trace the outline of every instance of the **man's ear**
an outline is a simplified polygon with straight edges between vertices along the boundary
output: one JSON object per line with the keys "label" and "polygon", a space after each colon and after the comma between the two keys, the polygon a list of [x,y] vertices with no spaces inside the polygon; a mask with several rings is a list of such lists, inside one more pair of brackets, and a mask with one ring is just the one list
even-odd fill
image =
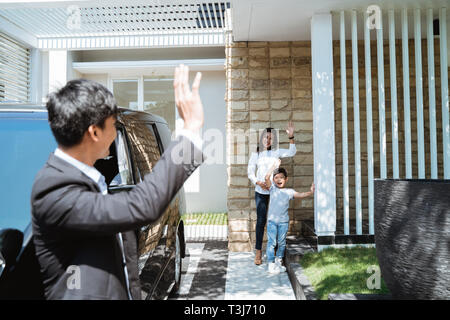
{"label": "man's ear", "polygon": [[91,125],[88,127],[87,134],[90,139],[91,139],[95,142],[97,142],[99,138],[98,135],[99,131],[97,126],[93,125]]}

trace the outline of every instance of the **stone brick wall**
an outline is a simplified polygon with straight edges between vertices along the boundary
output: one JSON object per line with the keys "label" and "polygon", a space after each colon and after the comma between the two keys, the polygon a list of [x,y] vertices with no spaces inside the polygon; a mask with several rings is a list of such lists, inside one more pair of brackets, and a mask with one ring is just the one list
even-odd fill
{"label": "stone brick wall", "polygon": [[[279,129],[279,148],[289,148],[289,141],[285,130],[289,119],[293,121],[295,128],[295,139],[297,150],[295,157],[282,159],[282,166],[287,169],[289,177],[287,186],[301,192],[308,190],[313,180],[313,143],[311,71],[311,51],[310,42],[233,42],[228,38],[226,49],[226,74],[227,84],[226,88],[227,122],[228,188],[229,251],[252,251],[255,243],[256,209],[254,197],[254,188],[247,176],[247,166],[250,155],[255,151],[260,130],[270,126]],[[313,198],[302,200],[293,200],[289,211],[290,219],[289,234],[300,234],[302,227],[302,221],[314,219]]]}

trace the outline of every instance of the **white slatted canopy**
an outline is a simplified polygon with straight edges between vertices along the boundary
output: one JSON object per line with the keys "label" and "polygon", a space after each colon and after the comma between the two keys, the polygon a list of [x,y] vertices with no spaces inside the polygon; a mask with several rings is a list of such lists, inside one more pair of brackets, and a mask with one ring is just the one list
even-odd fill
{"label": "white slatted canopy", "polygon": [[173,1],[108,1],[98,0],[96,1],[54,1],[51,5],[42,3],[17,4],[13,6],[0,5],[0,19],[22,29],[36,38],[39,49],[78,49],[161,47],[201,45],[206,46],[223,46],[227,11],[230,7],[229,2],[207,2],[196,0],[187,1],[183,0]]}

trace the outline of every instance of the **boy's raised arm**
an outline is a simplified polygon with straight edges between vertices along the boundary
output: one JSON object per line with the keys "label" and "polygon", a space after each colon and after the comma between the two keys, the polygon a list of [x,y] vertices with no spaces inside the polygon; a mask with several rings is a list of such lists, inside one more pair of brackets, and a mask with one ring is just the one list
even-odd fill
{"label": "boy's raised arm", "polygon": [[310,191],[306,192],[301,192],[301,193],[296,191],[294,194],[294,198],[301,199],[306,198],[313,195],[315,190],[315,186],[313,182],[310,189]]}
{"label": "boy's raised arm", "polygon": [[265,183],[268,189],[270,189],[271,185],[271,176],[274,170],[280,166],[281,162],[281,161],[279,158],[272,166],[268,171],[265,177]]}

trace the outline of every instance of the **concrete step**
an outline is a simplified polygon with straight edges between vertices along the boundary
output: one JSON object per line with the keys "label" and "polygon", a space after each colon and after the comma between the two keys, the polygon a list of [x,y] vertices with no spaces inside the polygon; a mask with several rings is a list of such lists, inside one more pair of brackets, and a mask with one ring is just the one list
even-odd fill
{"label": "concrete step", "polygon": [[309,239],[302,238],[298,239],[295,238],[287,240],[287,247],[286,251],[285,264],[288,275],[297,300],[317,300],[317,297],[313,288],[306,276],[305,276],[302,268],[299,262],[302,256],[308,252],[315,252],[314,242]]}

